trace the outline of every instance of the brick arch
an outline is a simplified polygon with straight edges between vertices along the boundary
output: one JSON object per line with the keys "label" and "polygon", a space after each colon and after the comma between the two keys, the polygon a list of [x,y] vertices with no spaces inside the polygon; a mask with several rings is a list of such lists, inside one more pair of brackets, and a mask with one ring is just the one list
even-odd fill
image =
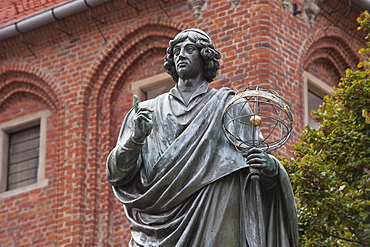
{"label": "brick arch", "polygon": [[334,68],[335,68],[335,74],[339,76],[343,74],[346,68],[346,63],[345,63],[339,59],[343,58],[337,54],[335,50],[326,49],[322,49],[320,50],[316,50],[312,53],[311,53],[306,61],[306,64],[304,64],[304,69],[307,70],[308,66],[313,63],[315,62],[319,62],[332,65],[330,66]]}
{"label": "brick arch", "polygon": [[[63,105],[62,100],[61,93],[56,86],[54,79],[50,74],[45,73],[40,69],[36,67],[31,67],[25,64],[11,64],[0,67],[0,111],[5,114],[5,120],[8,112],[8,118],[9,120],[32,113],[47,109],[51,111],[52,115],[47,121],[47,142],[45,166],[45,177],[50,178],[55,176],[55,179],[51,179],[47,188],[43,189],[38,193],[42,198],[46,198],[57,193],[65,188],[59,185],[62,177],[63,170],[60,169],[62,149],[64,152],[64,142],[62,142],[61,129]],[[10,107],[20,102],[22,103],[26,102],[24,109],[20,112],[16,112]],[[52,205],[59,205],[60,198],[53,197],[48,199]],[[58,224],[59,216],[56,216],[50,224]],[[58,209],[49,208],[50,212],[55,213]],[[12,111],[8,111],[8,107]]]}
{"label": "brick arch", "polygon": [[32,95],[34,96],[46,104],[52,111],[56,112],[59,107],[59,101],[57,95],[49,83],[51,82],[51,78],[41,72],[37,69],[33,69],[26,66],[8,66],[0,69],[0,105],[5,105],[14,95],[25,94]]}
{"label": "brick arch", "polygon": [[310,64],[318,60],[325,61],[323,60],[330,61],[335,67],[339,77],[344,73],[345,69],[350,68],[356,68],[357,64],[360,60],[360,57],[357,51],[361,46],[360,42],[356,43],[353,43],[353,38],[349,37],[344,31],[334,27],[332,27],[325,30],[321,29],[306,39],[300,50],[300,70],[302,71],[306,69]]}
{"label": "brick arch", "polygon": [[91,123],[99,118],[93,119],[99,115],[107,121],[109,113],[103,111],[110,108],[112,100],[115,96],[114,91],[118,88],[120,84],[124,83],[124,79],[130,72],[130,68],[134,67],[137,62],[144,56],[154,49],[162,49],[165,53],[165,50],[168,46],[168,42],[180,31],[184,29],[181,24],[173,22],[167,19],[149,19],[139,22],[114,40],[103,52],[93,67],[95,71],[90,74],[90,79],[87,86],[84,97],[84,101],[89,113],[95,112],[90,117],[87,122]]}
{"label": "brick arch", "polygon": [[[101,55],[92,67],[93,68],[89,76],[84,96],[84,103],[87,109],[84,121],[90,145],[90,148],[86,151],[89,155],[89,160],[92,160],[98,164],[92,164],[86,161],[87,165],[84,169],[91,177],[95,177],[94,181],[90,180],[84,182],[86,190],[90,187],[99,188],[93,196],[94,205],[89,204],[86,215],[91,214],[95,214],[92,228],[104,238],[113,241],[111,236],[112,232],[110,222],[114,217],[114,213],[109,209],[116,200],[109,192],[105,175],[105,162],[106,156],[111,148],[112,139],[109,126],[111,122],[112,114],[111,108],[112,102],[117,95],[114,91],[120,89],[132,70],[140,61],[144,57],[153,51],[159,49],[164,52],[168,45],[169,40],[173,38],[177,33],[186,28],[180,23],[175,22],[170,19],[149,18],[141,21],[135,24],[121,34],[103,51]],[[105,220],[100,220],[102,216]],[[103,215],[98,217],[99,213]]]}
{"label": "brick arch", "polygon": [[346,48],[341,41],[332,37],[326,37],[317,41],[308,52],[308,56],[304,65],[304,67],[308,66],[309,62],[313,60],[312,59],[311,56],[319,52],[322,53],[326,53],[327,55],[332,57],[336,62],[335,64],[341,69],[345,69],[349,67],[353,67],[357,65],[358,61],[354,55],[350,53],[346,52]]}
{"label": "brick arch", "polygon": [[[96,96],[103,86],[103,81],[107,75],[106,73],[109,72],[116,67],[116,61],[125,57],[131,49],[135,48],[140,49],[144,49],[137,46],[138,42],[149,37],[163,37],[167,46],[169,39],[173,39],[174,35],[187,28],[181,23],[175,22],[169,19],[149,18],[136,23],[115,38],[102,53],[102,54],[95,62],[92,67],[93,68],[89,76],[87,88],[85,96],[86,101],[91,101]],[[120,70],[123,71],[124,67]]]}

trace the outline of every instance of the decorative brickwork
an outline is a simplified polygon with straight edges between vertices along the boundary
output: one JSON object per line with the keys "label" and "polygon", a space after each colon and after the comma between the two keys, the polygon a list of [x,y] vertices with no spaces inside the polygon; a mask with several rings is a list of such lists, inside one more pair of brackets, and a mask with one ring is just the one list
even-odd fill
{"label": "decorative brickwork", "polygon": [[0,217],[2,224],[0,232],[1,236],[0,241],[0,246],[28,246],[41,245],[46,246],[55,244],[56,235],[51,233],[56,233],[57,217],[50,217],[57,214],[58,208],[55,206],[60,198],[57,196],[58,184],[58,178],[63,178],[62,173],[58,170],[61,154],[59,149],[62,144],[60,136],[60,131],[59,127],[60,121],[56,116],[59,110],[58,92],[55,91],[50,87],[51,77],[42,72],[27,65],[7,65],[0,68],[0,124],[15,119],[25,117],[31,114],[45,110],[51,110],[53,115],[48,118],[47,125],[47,136],[48,144],[46,156],[46,162],[45,177],[50,179],[49,186],[32,190],[31,192],[20,194],[0,200],[0,207],[4,210],[1,210]]}
{"label": "decorative brickwork", "polygon": [[331,86],[335,86],[336,84],[343,75],[344,71],[348,68],[355,69],[360,60],[360,56],[356,51],[362,46],[359,42],[355,45],[353,44],[354,40],[349,39],[348,35],[343,30],[336,28],[329,28],[325,30],[318,30],[316,33],[305,40],[305,44],[300,51],[304,59],[301,64],[304,70],[309,72],[327,82]]}
{"label": "decorative brickwork", "polygon": [[[48,77],[36,70],[28,67],[27,65],[23,66],[5,66],[0,69],[0,79],[2,82],[0,86],[0,106],[5,108],[7,104],[6,102],[12,98],[14,94],[30,94],[35,96],[40,99],[54,111],[56,111],[58,107],[58,96],[49,85],[45,80],[46,80],[51,80]],[[39,77],[46,77],[43,79]]]}
{"label": "decorative brickwork", "polygon": [[13,0],[11,1],[1,1],[0,6],[1,10],[3,13],[0,20],[0,25],[6,25],[15,21],[17,21],[28,16],[50,8],[62,3],[69,1],[67,0]]}
{"label": "decorative brickwork", "polygon": [[[118,134],[119,127],[123,119],[122,110],[127,112],[130,108],[132,104],[132,94],[127,94],[130,89],[128,87],[131,80],[127,80],[134,74],[139,74],[134,80],[142,77],[139,76],[149,76],[156,72],[159,73],[163,67],[163,55],[170,39],[174,37],[183,27],[177,23],[168,20],[154,19],[151,18],[138,23],[118,37],[112,43],[103,53],[102,62],[97,62],[96,70],[92,70],[90,82],[86,91],[86,105],[90,114],[87,119],[85,128],[92,129],[90,138],[91,148],[88,152],[92,160],[100,160],[100,164],[104,164],[106,157],[100,155],[102,152],[107,153],[114,144]],[[113,225],[118,225],[123,224],[121,219],[117,221],[117,217],[113,214],[118,212],[112,210],[105,202],[109,201],[110,205],[114,205],[115,199],[104,185],[104,190],[95,195],[98,202],[90,205],[100,207],[100,211],[109,213],[106,224]],[[160,54],[162,60],[148,73],[141,73],[138,67],[144,58],[150,61],[154,57],[147,54]],[[98,170],[94,167],[90,174],[95,174],[97,180],[93,183],[85,184],[87,186],[95,188],[106,184],[106,177],[99,174],[105,174],[105,167],[101,166]],[[109,233],[114,234],[115,228]],[[121,106],[118,108],[111,107],[114,106]],[[155,52],[158,50],[162,52]],[[97,226],[98,222],[94,225]]]}

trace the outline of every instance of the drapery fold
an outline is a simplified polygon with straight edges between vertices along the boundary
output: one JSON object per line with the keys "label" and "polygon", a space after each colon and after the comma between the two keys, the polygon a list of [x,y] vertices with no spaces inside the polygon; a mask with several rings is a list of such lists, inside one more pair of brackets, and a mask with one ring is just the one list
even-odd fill
{"label": "drapery fold", "polygon": [[[234,92],[225,88],[218,90],[206,88],[188,105],[184,105],[172,94],[166,94],[140,104],[153,107],[154,111],[152,132],[146,139],[133,170],[138,171],[135,175],[126,175],[131,172],[116,168],[116,157],[121,151],[118,147],[112,151],[107,163],[108,178],[118,184],[120,179],[129,181],[113,187],[115,195],[125,206],[126,214],[131,224],[132,238],[129,246],[229,246],[254,247],[253,236],[254,224],[251,220],[250,209],[253,205],[251,198],[255,192],[251,189],[248,169],[243,157],[227,139],[222,131],[221,118],[224,106],[234,96]],[[268,184],[277,184],[270,189],[262,191],[263,209],[266,220],[267,237],[267,246],[298,246],[295,242],[296,234],[294,201],[289,180],[283,167],[279,164],[279,173],[278,177],[261,179],[264,184],[263,188],[269,188]],[[133,128],[133,111],[127,115],[121,130],[120,139],[127,139]],[[116,173],[122,172],[124,174],[112,174],[113,169]]]}

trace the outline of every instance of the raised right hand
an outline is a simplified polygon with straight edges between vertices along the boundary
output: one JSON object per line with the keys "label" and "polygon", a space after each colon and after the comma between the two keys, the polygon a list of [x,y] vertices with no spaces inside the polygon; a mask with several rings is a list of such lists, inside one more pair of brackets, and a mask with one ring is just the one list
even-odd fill
{"label": "raised right hand", "polygon": [[132,137],[134,141],[139,143],[143,143],[145,139],[150,133],[153,127],[153,120],[152,122],[153,115],[153,111],[154,111],[151,107],[147,107],[145,106],[143,107],[137,107],[134,117],[134,132],[132,133]]}

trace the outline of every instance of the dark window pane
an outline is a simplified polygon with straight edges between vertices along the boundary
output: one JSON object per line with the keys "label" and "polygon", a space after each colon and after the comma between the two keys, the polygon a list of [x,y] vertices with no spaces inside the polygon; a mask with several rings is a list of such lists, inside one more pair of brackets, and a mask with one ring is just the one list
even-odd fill
{"label": "dark window pane", "polygon": [[39,149],[40,129],[39,125],[34,127],[30,128],[9,134],[8,174],[7,185],[7,190],[10,190],[26,186],[37,182],[37,174],[39,158]]}
{"label": "dark window pane", "polygon": [[308,124],[310,127],[318,129],[319,125],[319,123],[313,121],[315,120],[312,119],[312,115],[310,114],[312,110],[318,110],[323,101],[323,98],[318,96],[312,92],[310,91],[308,91],[308,111],[309,115]]}
{"label": "dark window pane", "polygon": [[34,127],[16,132],[15,133],[11,133],[10,138],[11,140],[9,141],[13,144],[26,141],[26,140],[33,139],[40,136],[40,130],[39,126],[35,126],[37,127]]}
{"label": "dark window pane", "polygon": [[8,185],[8,190],[11,190],[23,187],[28,185],[35,184],[37,182],[37,178],[33,178],[33,179],[22,181],[20,181],[16,183]]}
{"label": "dark window pane", "polygon": [[32,159],[17,163],[16,163],[9,165],[9,174],[10,174],[22,171],[23,170],[30,169],[32,168],[37,169],[39,160],[38,157],[33,159]]}
{"label": "dark window pane", "polygon": [[39,137],[35,137],[35,138],[27,140],[23,142],[19,142],[14,144],[10,146],[9,152],[11,155],[14,154],[20,153],[26,150],[37,149],[38,149],[39,145]]}

